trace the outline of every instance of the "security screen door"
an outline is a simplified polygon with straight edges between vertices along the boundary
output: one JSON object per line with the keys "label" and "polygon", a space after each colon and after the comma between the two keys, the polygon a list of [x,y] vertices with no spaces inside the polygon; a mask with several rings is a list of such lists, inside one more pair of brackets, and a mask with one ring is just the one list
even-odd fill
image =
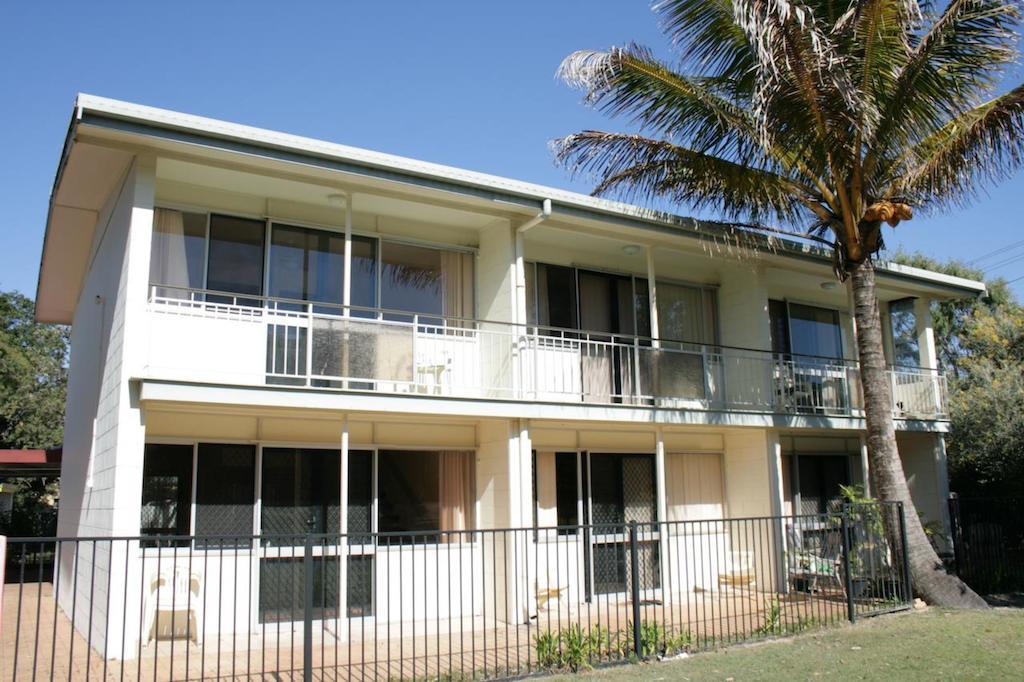
{"label": "security screen door", "polygon": [[589,542],[591,557],[588,567],[590,581],[594,594],[627,592],[632,578],[629,556],[628,524],[636,521],[642,539],[639,545],[640,587],[644,589],[658,588],[660,584],[660,572],[658,550],[658,529],[653,524],[657,521],[654,455],[633,454],[588,453],[589,466],[585,470],[589,492],[589,515],[593,528]]}
{"label": "security screen door", "polygon": [[[307,448],[264,448],[262,452],[261,542],[260,556],[259,622],[293,622],[303,620],[304,596],[304,543],[306,534],[338,534],[340,530],[340,454],[338,450]],[[326,540],[317,540],[314,549],[314,618],[333,618],[338,614],[340,581],[337,537],[327,536]]]}

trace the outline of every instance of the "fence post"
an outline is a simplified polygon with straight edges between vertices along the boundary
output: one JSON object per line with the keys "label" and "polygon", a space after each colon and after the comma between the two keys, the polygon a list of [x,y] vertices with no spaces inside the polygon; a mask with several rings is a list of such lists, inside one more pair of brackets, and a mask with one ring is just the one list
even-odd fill
{"label": "fence post", "polygon": [[304,598],[303,663],[303,678],[305,682],[312,682],[312,650],[313,638],[312,634],[314,579],[313,550],[313,537],[308,533],[305,538],[304,557],[304,582],[303,586]]}
{"label": "fence post", "polygon": [[[0,534],[0,614],[4,614],[3,607],[3,587],[5,584],[5,577],[7,541],[7,537]],[[2,635],[2,619],[0,619],[0,635]],[[57,600],[58,596],[55,592],[52,599]],[[56,563],[55,570],[56,572]]]}
{"label": "fence post", "polygon": [[632,596],[632,624],[634,652],[639,659],[642,655],[640,613],[640,594],[638,532],[636,520],[629,523],[629,536],[631,579],[630,589]]}
{"label": "fence post", "polygon": [[908,551],[905,512],[904,507],[902,502],[897,502],[897,510],[899,522],[902,560],[903,576],[905,587],[905,597],[908,604],[913,604],[913,597],[910,565]]}
{"label": "fence post", "polygon": [[849,504],[843,504],[841,511],[841,531],[843,574],[844,585],[846,596],[848,620],[852,623],[856,622],[856,616],[852,586],[850,547],[849,526],[848,518],[849,516]]}

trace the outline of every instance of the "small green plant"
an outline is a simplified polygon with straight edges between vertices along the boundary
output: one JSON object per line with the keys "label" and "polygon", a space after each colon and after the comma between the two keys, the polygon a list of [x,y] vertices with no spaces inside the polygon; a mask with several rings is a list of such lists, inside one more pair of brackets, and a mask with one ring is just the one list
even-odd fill
{"label": "small green plant", "polygon": [[559,636],[557,633],[548,631],[535,636],[535,645],[538,667],[552,669],[561,667],[561,653],[559,649]]}
{"label": "small green plant", "polygon": [[588,664],[591,651],[590,644],[590,633],[585,633],[578,624],[573,624],[560,633],[562,645],[561,652],[561,661],[562,667],[567,667],[575,673]]}
{"label": "small green plant", "polygon": [[765,616],[762,625],[755,629],[754,634],[758,636],[767,636],[781,632],[781,606],[778,598],[765,598]]}

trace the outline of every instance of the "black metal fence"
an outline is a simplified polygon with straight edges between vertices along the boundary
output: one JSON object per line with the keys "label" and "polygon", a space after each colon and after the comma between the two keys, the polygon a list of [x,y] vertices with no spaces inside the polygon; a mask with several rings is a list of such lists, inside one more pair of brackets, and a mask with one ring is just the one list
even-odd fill
{"label": "black metal fence", "polygon": [[981,594],[994,594],[1024,591],[1024,499],[1004,498],[968,498],[954,497],[949,499],[949,506],[956,572],[970,587]]}
{"label": "black metal fence", "polygon": [[784,635],[908,607],[911,593],[906,559],[903,509],[895,504],[850,505],[830,514],[495,530],[295,536],[15,539],[8,541],[0,645],[2,679],[183,679],[228,676],[391,680],[504,678],[555,670],[573,670],[639,658],[662,657],[766,637]]}

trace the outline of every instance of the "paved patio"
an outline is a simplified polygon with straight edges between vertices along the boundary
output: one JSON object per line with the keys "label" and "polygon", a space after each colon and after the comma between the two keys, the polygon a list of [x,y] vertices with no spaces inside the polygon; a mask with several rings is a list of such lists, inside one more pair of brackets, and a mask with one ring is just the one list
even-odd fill
{"label": "paved patio", "polygon": [[[312,652],[315,679],[386,680],[480,677],[508,677],[540,670],[535,638],[579,624],[584,632],[600,632],[601,649],[591,663],[620,658],[628,653],[633,606],[624,599],[601,596],[589,605],[552,602],[527,624],[516,625],[491,617],[437,622],[428,624],[408,622],[374,625],[368,620],[331,620],[314,623]],[[239,679],[301,679],[303,657],[302,628],[268,624],[256,632],[206,639],[201,645],[181,639],[158,642],[142,648],[141,654],[121,663],[119,651],[98,649],[73,627],[63,611],[55,607],[51,582],[5,585],[0,641],[0,679],[118,680]],[[777,595],[741,588],[673,596],[641,604],[641,622],[660,625],[659,639],[670,639],[688,631],[690,650],[758,637],[768,630],[796,630],[845,619],[845,603],[836,595]]]}

